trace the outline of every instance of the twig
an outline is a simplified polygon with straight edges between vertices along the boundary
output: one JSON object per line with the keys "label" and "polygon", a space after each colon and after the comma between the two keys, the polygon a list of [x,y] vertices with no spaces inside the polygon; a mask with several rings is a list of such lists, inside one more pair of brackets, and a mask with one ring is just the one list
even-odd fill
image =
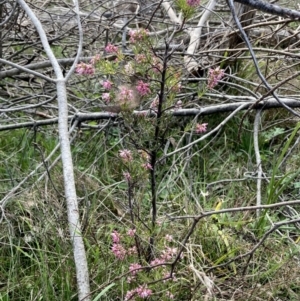
{"label": "twig", "polygon": [[[258,139],[259,135],[259,127],[261,119],[261,110],[257,110],[254,123],[254,131],[253,135],[254,143],[254,147],[256,159],[257,173],[257,188],[256,201],[256,205],[259,206],[261,205],[261,193],[262,173],[263,173],[262,169],[262,165],[259,147],[259,143]],[[259,217],[260,213],[259,209],[258,211],[257,209],[257,217]]]}

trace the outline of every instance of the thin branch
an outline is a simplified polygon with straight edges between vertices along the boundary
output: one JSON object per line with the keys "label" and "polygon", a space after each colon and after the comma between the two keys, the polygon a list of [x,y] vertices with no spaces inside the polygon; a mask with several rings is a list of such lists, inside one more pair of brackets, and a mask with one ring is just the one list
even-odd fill
{"label": "thin branch", "polygon": [[65,78],[66,83],[70,77],[73,73],[80,58],[82,52],[83,38],[83,31],[80,19],[80,15],[78,1],[74,1],[75,9],[75,11],[77,22],[79,34],[79,39],[78,43],[77,54],[72,65]]}
{"label": "thin branch", "polygon": [[184,60],[187,70],[190,71],[199,66],[199,64],[193,57],[194,54],[196,50],[197,50],[200,43],[200,39],[202,31],[202,29],[209,18],[213,10],[217,3],[217,0],[211,0],[208,5],[204,8],[204,12],[199,21],[196,28],[188,30],[190,31],[190,40],[188,48],[184,57]]}
{"label": "thin branch", "polygon": [[269,3],[259,0],[236,0],[234,1],[251,7],[267,13],[284,17],[288,17],[292,19],[300,19],[300,12],[295,10],[290,9],[279,6]]}
{"label": "thin branch", "polygon": [[[28,73],[40,78],[41,78],[49,82],[55,83],[55,80],[38,72],[36,72],[27,68],[11,62],[4,59],[0,59],[0,63],[6,64],[11,66],[15,68],[10,70],[15,70],[16,74],[20,73],[20,71]],[[4,73],[7,71],[3,71],[0,73]]]}
{"label": "thin branch", "polygon": [[267,81],[260,70],[256,57],[251,44],[246,33],[245,32],[235,12],[234,3],[233,5],[233,0],[227,0],[234,20],[238,28],[239,29],[243,39],[247,46],[250,52],[257,74],[267,89],[267,90],[272,92],[271,92],[274,98],[284,107],[293,114],[299,117],[300,117],[300,114],[293,110],[288,106],[281,102],[277,95],[274,91],[272,91],[272,87],[271,86]]}
{"label": "thin branch", "polygon": [[[259,206],[261,205],[261,190],[262,176],[263,172],[262,169],[262,165],[259,147],[259,143],[258,139],[259,135],[259,127],[261,119],[261,110],[256,111],[256,115],[254,123],[254,131],[253,135],[254,139],[254,147],[256,159],[257,173],[257,188],[256,201],[256,205]],[[257,217],[259,217],[260,212],[261,211],[257,210]]]}
{"label": "thin branch", "polygon": [[176,13],[171,6],[169,1],[164,1],[162,4],[162,6],[165,10],[167,13],[171,21],[178,24],[182,24],[182,22],[181,15],[180,15],[177,17]]}

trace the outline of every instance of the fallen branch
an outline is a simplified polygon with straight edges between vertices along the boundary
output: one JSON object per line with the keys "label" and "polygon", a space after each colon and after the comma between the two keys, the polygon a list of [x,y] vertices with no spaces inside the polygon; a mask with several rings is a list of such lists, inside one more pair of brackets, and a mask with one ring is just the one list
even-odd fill
{"label": "fallen branch", "polygon": [[[257,103],[253,107],[254,101],[243,102],[239,101],[233,103],[223,104],[218,104],[205,107],[198,108],[184,109],[173,109],[166,112],[167,113],[177,117],[188,116],[194,116],[199,115],[203,116],[215,114],[220,113],[231,112],[235,110],[242,105],[244,105],[242,110],[246,110],[253,106],[252,110],[256,110],[260,109],[264,110],[276,108],[284,108],[273,98],[268,98],[270,99]],[[114,119],[120,116],[119,114],[107,112],[98,112],[94,113],[77,113],[71,116],[68,116],[68,121],[81,123],[85,121],[99,120]],[[52,118],[52,119],[33,121],[21,123],[11,124],[0,126],[0,131],[13,130],[13,129],[28,128],[40,126],[45,126],[59,123],[58,122],[58,118]],[[281,102],[288,106],[292,108],[300,108],[300,99],[284,98],[280,98]],[[148,117],[155,116],[155,112],[151,110],[144,110],[140,111],[134,111],[133,114],[137,115],[150,116]]]}

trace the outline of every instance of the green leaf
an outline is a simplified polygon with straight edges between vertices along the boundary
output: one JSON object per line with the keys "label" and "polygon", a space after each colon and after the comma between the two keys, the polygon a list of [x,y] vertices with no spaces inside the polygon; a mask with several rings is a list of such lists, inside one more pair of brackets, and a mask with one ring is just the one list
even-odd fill
{"label": "green leaf", "polygon": [[100,300],[100,299],[103,295],[107,293],[107,291],[111,289],[115,284],[116,283],[111,283],[111,284],[101,291],[93,300],[93,301],[97,301]]}

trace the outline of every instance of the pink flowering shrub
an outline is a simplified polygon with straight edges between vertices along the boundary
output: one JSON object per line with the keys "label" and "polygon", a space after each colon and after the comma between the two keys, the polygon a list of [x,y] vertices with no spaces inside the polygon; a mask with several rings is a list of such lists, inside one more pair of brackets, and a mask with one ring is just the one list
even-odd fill
{"label": "pink flowering shrub", "polygon": [[[126,234],[120,234],[122,233],[114,229],[111,233],[111,239],[112,243],[111,252],[117,260],[122,262],[122,266],[127,265],[128,267],[128,271],[125,275],[127,284],[129,288],[126,293],[125,300],[135,300],[146,299],[153,294],[152,290],[144,283],[145,275],[148,275],[148,271],[149,265],[145,262],[144,266],[139,262],[137,262],[137,252],[135,244],[136,229],[129,228],[126,232]],[[172,261],[177,256],[178,248],[169,246],[169,244],[173,242],[173,236],[166,234],[165,239],[165,245],[162,250],[158,253],[156,258],[149,263],[153,270],[152,274],[158,278],[164,279],[163,283],[171,280],[176,281],[174,272],[170,277],[170,272],[165,264]],[[171,299],[173,295],[170,291],[167,291],[166,296]]]}
{"label": "pink flowering shrub", "polygon": [[[176,230],[169,232],[172,228],[164,225],[158,214],[164,213],[165,200],[172,201],[173,188],[164,188],[164,172],[168,175],[168,164],[163,155],[173,149],[180,149],[182,141],[177,140],[178,136],[174,128],[170,132],[169,125],[170,115],[164,114],[167,110],[179,110],[183,108],[188,100],[186,96],[193,84],[187,83],[182,84],[182,74],[177,66],[168,66],[161,52],[156,52],[155,47],[148,47],[152,42],[148,31],[144,29],[130,31],[130,44],[126,45],[131,48],[133,55],[125,58],[116,45],[108,44],[105,48],[106,54],[115,54],[107,60],[97,55],[91,59],[90,64],[80,63],[76,69],[76,73],[84,75],[93,75],[97,69],[102,79],[95,78],[96,88],[95,99],[110,105],[124,104],[124,107],[138,95],[142,101],[141,107],[151,110],[142,113],[137,117],[122,111],[119,126],[114,128],[113,139],[119,139],[118,145],[114,144],[109,150],[109,163],[116,178],[115,184],[107,194],[107,198],[117,212],[111,210],[112,215],[115,215],[111,229],[120,228],[104,234],[110,238],[107,247],[110,257],[115,261],[111,265],[112,271],[122,282],[122,295],[118,296],[121,300],[134,300],[138,301],[142,299],[169,300],[174,299],[174,294],[175,281],[183,274],[170,274],[170,265],[177,258],[179,250],[173,235]],[[209,70],[207,86],[203,89],[203,93],[216,86],[224,76],[224,71],[218,67]],[[196,123],[192,129],[192,134],[201,134],[207,131],[208,123]],[[181,0],[191,12],[201,1]],[[153,204],[155,197],[159,201],[156,211]],[[170,148],[165,150],[165,141],[170,141]],[[122,207],[120,214],[115,205],[119,203]],[[153,218],[155,211],[160,212]],[[115,126],[116,119],[111,119]],[[154,288],[153,283],[159,287]],[[107,179],[110,183],[114,181]],[[153,239],[153,250],[151,244]]]}

